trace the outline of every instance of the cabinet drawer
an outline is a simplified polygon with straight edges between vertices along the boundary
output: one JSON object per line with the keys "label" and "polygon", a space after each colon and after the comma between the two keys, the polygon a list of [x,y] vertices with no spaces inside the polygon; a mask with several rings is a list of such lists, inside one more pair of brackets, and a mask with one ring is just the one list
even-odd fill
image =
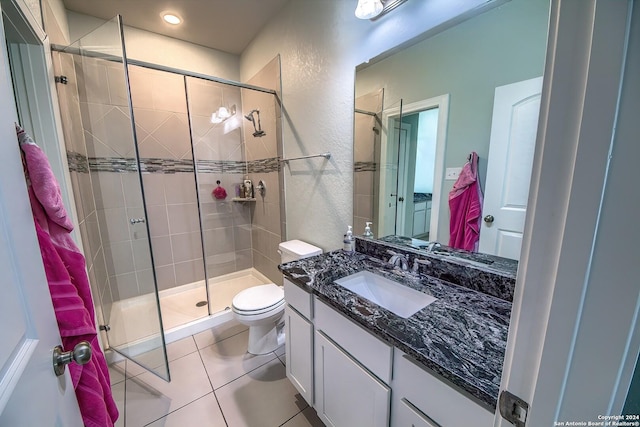
{"label": "cabinet drawer", "polygon": [[[418,366],[416,362],[408,358],[402,351],[395,349],[394,362],[394,377],[393,390],[398,399],[394,399],[394,407],[399,408],[408,401],[439,426],[446,427],[453,427],[467,425],[472,425],[478,427],[489,427],[493,425],[494,413],[490,411],[441,380],[424,368]],[[393,426],[404,427],[404,425],[394,421]]]}
{"label": "cabinet drawer", "polygon": [[389,385],[391,379],[392,357],[393,347],[385,343],[358,325],[315,298],[315,329],[322,331],[380,379]]}
{"label": "cabinet drawer", "polygon": [[313,295],[288,280],[289,279],[284,278],[284,289],[285,301],[292,307],[305,317],[310,320],[313,318],[312,302]]}
{"label": "cabinet drawer", "polygon": [[401,427],[442,427],[436,423],[418,409],[406,399],[402,397],[397,408],[395,408],[397,415],[394,426]]}

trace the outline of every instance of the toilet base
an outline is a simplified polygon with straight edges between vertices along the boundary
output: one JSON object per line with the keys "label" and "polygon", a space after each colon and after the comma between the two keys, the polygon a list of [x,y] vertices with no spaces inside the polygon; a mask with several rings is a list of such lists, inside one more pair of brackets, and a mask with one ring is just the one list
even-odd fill
{"label": "toilet base", "polygon": [[249,327],[248,353],[255,355],[263,355],[274,351],[284,343],[284,324],[277,325],[273,323],[265,325],[254,325]]}

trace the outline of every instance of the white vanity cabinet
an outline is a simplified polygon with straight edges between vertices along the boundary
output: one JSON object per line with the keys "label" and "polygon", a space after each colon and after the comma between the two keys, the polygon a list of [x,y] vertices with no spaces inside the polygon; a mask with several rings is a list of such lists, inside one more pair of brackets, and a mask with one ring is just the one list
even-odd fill
{"label": "white vanity cabinet", "polygon": [[286,306],[285,312],[286,334],[286,375],[306,401],[313,407],[326,426],[339,427],[456,427],[462,426],[489,427],[493,425],[494,413],[418,364],[400,350],[388,344],[312,295],[285,278],[284,283]]}
{"label": "white vanity cabinet", "polygon": [[414,203],[413,226],[412,235],[415,236],[423,234],[429,231],[431,215],[431,203],[433,203],[429,200],[416,203]]}
{"label": "white vanity cabinet", "polygon": [[393,394],[391,427],[452,427],[470,425],[477,427],[493,427],[494,414],[482,406],[441,380],[425,369],[420,366],[404,353],[396,348],[394,352],[393,375]]}
{"label": "white vanity cabinet", "polygon": [[314,330],[312,320],[313,307],[312,302],[312,295],[293,284],[285,278],[284,282],[285,298],[287,305],[285,309],[286,365],[286,375],[300,394],[311,407],[314,403],[314,374],[313,370],[314,364]]}

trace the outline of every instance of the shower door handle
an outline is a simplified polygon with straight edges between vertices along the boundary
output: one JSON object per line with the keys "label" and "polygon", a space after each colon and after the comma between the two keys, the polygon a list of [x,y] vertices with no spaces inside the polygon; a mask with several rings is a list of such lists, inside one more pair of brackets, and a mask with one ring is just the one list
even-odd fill
{"label": "shower door handle", "polygon": [[131,224],[144,223],[146,222],[145,218],[131,218],[130,221]]}

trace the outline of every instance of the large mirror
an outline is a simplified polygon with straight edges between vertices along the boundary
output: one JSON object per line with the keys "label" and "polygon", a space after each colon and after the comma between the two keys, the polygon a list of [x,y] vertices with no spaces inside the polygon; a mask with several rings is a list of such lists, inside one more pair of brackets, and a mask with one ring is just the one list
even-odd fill
{"label": "large mirror", "polygon": [[512,0],[480,14],[392,54],[385,54],[356,68],[354,120],[354,231],[361,235],[366,222],[371,222],[375,237],[398,235],[449,245],[451,223],[457,226],[462,219],[455,215],[451,221],[449,194],[473,151],[478,155],[477,174],[483,193],[479,246],[475,248],[482,252],[514,259],[519,258],[534,150],[545,56],[550,0]]}

